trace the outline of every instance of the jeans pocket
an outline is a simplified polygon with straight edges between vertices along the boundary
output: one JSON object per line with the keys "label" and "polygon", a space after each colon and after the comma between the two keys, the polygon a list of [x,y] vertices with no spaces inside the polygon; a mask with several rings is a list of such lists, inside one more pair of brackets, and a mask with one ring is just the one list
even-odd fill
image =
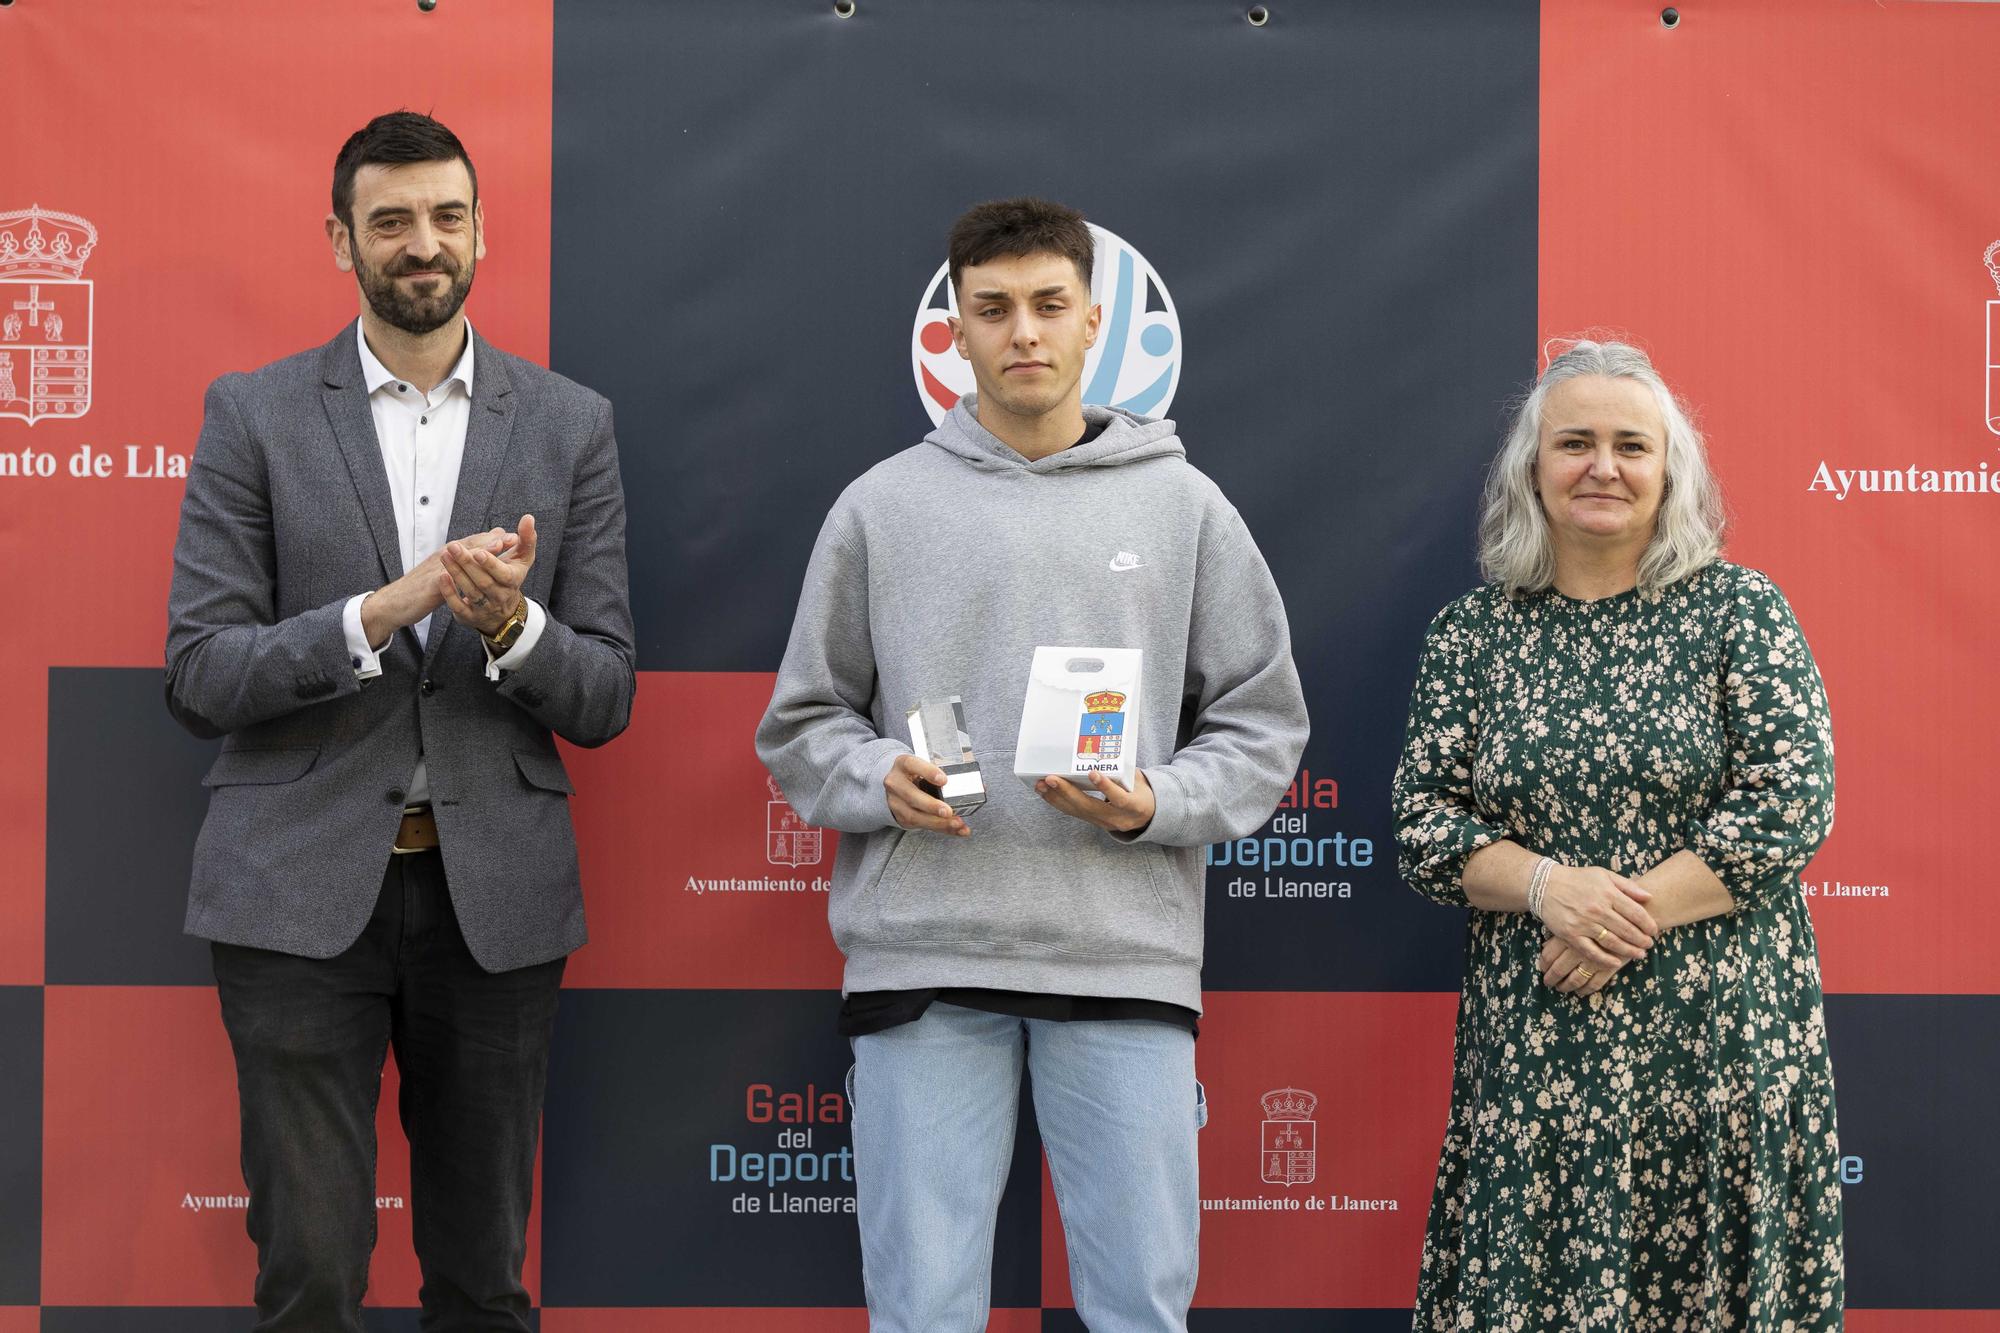
{"label": "jeans pocket", "polygon": [[1209,1116],[1209,1108],[1204,1085],[1197,1078],[1195,1086],[1196,1090],[1195,1107],[1195,1128],[1199,1131],[1206,1126]]}
{"label": "jeans pocket", "polygon": [[847,1109],[850,1133],[856,1116],[856,1106],[854,1093],[855,1087],[855,1065],[851,1063],[844,1077],[844,1084],[847,1101]]}

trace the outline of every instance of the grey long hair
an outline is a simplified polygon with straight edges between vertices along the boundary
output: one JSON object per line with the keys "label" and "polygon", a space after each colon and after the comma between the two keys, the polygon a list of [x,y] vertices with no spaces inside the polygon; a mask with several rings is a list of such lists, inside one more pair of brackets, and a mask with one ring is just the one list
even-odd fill
{"label": "grey long hair", "polygon": [[1623,342],[1577,340],[1553,360],[1518,408],[1486,480],[1479,523],[1478,555],[1481,572],[1511,598],[1551,587],[1555,576],[1555,554],[1548,521],[1535,485],[1544,400],[1552,387],[1570,379],[1591,375],[1638,380],[1652,389],[1666,426],[1665,485],[1654,536],[1641,557],[1638,588],[1649,594],[1690,574],[1719,558],[1725,521],[1720,491],[1707,463],[1702,437],[1642,350]]}

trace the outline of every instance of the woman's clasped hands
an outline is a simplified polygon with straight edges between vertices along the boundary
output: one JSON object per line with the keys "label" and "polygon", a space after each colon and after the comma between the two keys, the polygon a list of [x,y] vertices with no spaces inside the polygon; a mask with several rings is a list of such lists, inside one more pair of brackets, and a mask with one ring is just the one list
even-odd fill
{"label": "woman's clasped hands", "polygon": [[1540,915],[1549,934],[1537,961],[1544,982],[1559,991],[1587,996],[1601,991],[1624,965],[1643,958],[1660,933],[1660,927],[1645,905],[1652,895],[1634,879],[1597,866],[1575,867],[1556,865],[1550,870]]}

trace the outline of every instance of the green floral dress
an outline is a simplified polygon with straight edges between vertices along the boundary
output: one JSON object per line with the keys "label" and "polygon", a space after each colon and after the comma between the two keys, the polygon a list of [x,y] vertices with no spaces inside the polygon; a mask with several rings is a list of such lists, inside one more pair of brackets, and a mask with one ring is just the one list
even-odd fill
{"label": "green floral dress", "polygon": [[1427,635],[1393,794],[1402,875],[1428,898],[1467,907],[1460,874],[1471,852],[1503,837],[1562,862],[1640,875],[1683,848],[1697,853],[1735,897],[1733,913],[1670,930],[1593,998],[1558,993],[1538,978],[1544,927],[1527,913],[1470,912],[1451,1104],[1421,1265],[1416,1330],[1837,1330],[1843,1310],[1842,1217],[1834,1103],[1815,939],[1798,876],[1832,824],[1832,739],[1820,677],[1786,600],[1763,574],[1719,561],[1663,590],[1579,602],[1549,590],[1510,601],[1491,585],[1463,596],[1438,614]]}

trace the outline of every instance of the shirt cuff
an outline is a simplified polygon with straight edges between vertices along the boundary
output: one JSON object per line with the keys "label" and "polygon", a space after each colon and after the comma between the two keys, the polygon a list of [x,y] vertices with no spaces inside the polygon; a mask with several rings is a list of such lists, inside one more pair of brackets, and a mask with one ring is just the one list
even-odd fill
{"label": "shirt cuff", "polygon": [[526,621],[521,635],[505,653],[495,658],[490,646],[482,635],[481,644],[487,655],[486,678],[498,682],[503,671],[518,669],[526,660],[541,636],[547,620],[547,614],[537,601],[525,598],[526,606]]}
{"label": "shirt cuff", "polygon": [[350,598],[344,605],[342,619],[345,640],[356,679],[365,680],[381,676],[382,670],[376,650],[368,644],[362,625],[361,605],[369,594],[365,593]]}

